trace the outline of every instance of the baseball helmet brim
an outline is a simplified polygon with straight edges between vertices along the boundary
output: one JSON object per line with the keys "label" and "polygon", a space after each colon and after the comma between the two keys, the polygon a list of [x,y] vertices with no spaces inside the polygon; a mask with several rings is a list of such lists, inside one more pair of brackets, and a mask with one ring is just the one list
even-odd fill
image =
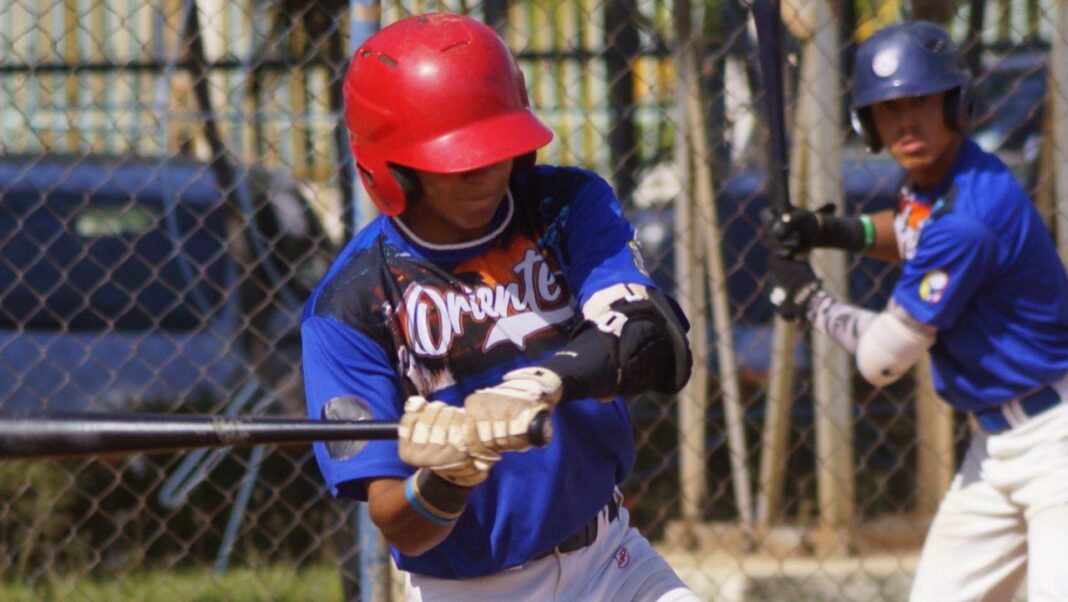
{"label": "baseball helmet brim", "polygon": [[457,173],[481,168],[533,152],[549,143],[554,135],[528,108],[484,119],[432,139],[417,142],[395,151],[391,162],[418,170],[436,173]]}

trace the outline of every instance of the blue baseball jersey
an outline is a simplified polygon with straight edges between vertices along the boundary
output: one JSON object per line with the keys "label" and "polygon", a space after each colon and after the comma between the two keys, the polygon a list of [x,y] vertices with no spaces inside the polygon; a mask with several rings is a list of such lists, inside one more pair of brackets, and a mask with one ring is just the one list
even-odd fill
{"label": "blue baseball jersey", "polygon": [[1042,219],[1007,167],[998,158],[966,139],[950,173],[940,185],[926,192],[908,186],[903,190],[894,224],[904,265],[892,299],[917,320],[939,329],[931,354],[936,390],[954,407],[968,412],[995,406],[1034,391],[1063,377],[1068,371],[1068,278]]}
{"label": "blue baseball jersey", "polygon": [[[301,324],[307,412],[313,418],[345,416],[344,404],[360,400],[377,420],[399,420],[406,397],[415,393],[459,407],[473,390],[499,383],[505,372],[543,360],[564,346],[581,319],[580,307],[594,292],[620,282],[653,285],[642,268],[631,226],[625,219],[610,187],[596,175],[581,169],[540,166],[533,171],[514,175],[487,237],[462,245],[430,245],[413,240],[392,220],[382,216],[360,231],[343,251],[308,301]],[[484,483],[475,488],[455,528],[441,544],[417,558],[391,551],[399,569],[445,578],[470,578],[497,572],[542,554],[587,523],[608,501],[633,466],[634,452],[629,416],[623,400],[580,400],[560,405],[552,415],[554,435],[548,447],[504,454]],[[366,500],[368,479],[409,477],[415,470],[399,460],[396,441],[376,441],[357,453],[347,444],[314,444],[316,460],[333,494]]]}

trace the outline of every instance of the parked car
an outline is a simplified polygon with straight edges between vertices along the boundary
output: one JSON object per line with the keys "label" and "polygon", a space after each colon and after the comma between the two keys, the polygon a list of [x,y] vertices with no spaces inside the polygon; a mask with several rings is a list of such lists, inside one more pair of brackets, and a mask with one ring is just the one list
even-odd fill
{"label": "parked car", "polygon": [[1030,189],[1034,186],[1037,177],[1036,168],[1041,142],[1047,84],[1048,48],[1034,48],[1025,46],[1001,53],[988,52],[985,57],[983,73],[976,77],[977,117],[973,137],[984,149],[997,154],[1012,170],[1021,183]]}
{"label": "parked car", "polygon": [[[330,251],[321,223],[294,181],[281,172],[250,168],[236,206],[227,201],[208,165],[176,158],[53,156],[0,156],[0,333],[0,409],[114,409],[154,400],[174,402],[208,394],[229,395],[235,377],[284,355],[293,366],[300,306],[325,268]],[[257,343],[271,352],[250,355]]]}

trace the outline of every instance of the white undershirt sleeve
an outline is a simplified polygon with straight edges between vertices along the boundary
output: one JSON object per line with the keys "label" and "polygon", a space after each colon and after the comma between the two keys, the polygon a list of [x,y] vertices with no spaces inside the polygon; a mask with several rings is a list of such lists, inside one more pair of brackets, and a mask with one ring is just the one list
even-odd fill
{"label": "white undershirt sleeve", "polygon": [[818,290],[807,305],[806,317],[815,330],[827,336],[852,354],[856,353],[859,340],[861,336],[868,328],[877,315],[875,312],[845,303],[839,302],[823,290]]}
{"label": "white undershirt sleeve", "polygon": [[835,300],[832,296],[821,290],[816,293],[808,305],[806,315],[815,330],[827,336],[856,356],[858,369],[864,378],[873,385],[881,387],[896,381],[910,368],[935,341],[936,330],[916,321],[892,301],[885,311],[878,313]]}

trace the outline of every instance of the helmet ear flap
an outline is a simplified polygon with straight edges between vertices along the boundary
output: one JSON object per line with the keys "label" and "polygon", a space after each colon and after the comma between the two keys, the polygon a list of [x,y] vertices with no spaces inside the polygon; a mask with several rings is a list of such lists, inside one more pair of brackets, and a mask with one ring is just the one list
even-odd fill
{"label": "helmet ear flap", "polygon": [[389,164],[390,172],[402,191],[405,207],[409,206],[412,202],[416,200],[421,193],[421,189],[418,177],[415,170],[401,165]]}
{"label": "helmet ear flap", "polygon": [[974,121],[976,110],[976,101],[969,84],[966,83],[960,87],[947,91],[944,98],[944,118],[948,127],[963,133],[968,133]]}
{"label": "helmet ear flap", "polygon": [[374,161],[361,161],[358,157],[355,162],[358,175],[366,190],[377,207],[385,215],[392,216],[400,214],[405,209],[405,198],[402,192],[401,184],[396,178],[389,165]]}
{"label": "helmet ear flap", "polygon": [[883,146],[877,132],[869,107],[862,107],[852,110],[850,113],[852,126],[854,130],[860,137],[871,153],[876,153],[880,152]]}

